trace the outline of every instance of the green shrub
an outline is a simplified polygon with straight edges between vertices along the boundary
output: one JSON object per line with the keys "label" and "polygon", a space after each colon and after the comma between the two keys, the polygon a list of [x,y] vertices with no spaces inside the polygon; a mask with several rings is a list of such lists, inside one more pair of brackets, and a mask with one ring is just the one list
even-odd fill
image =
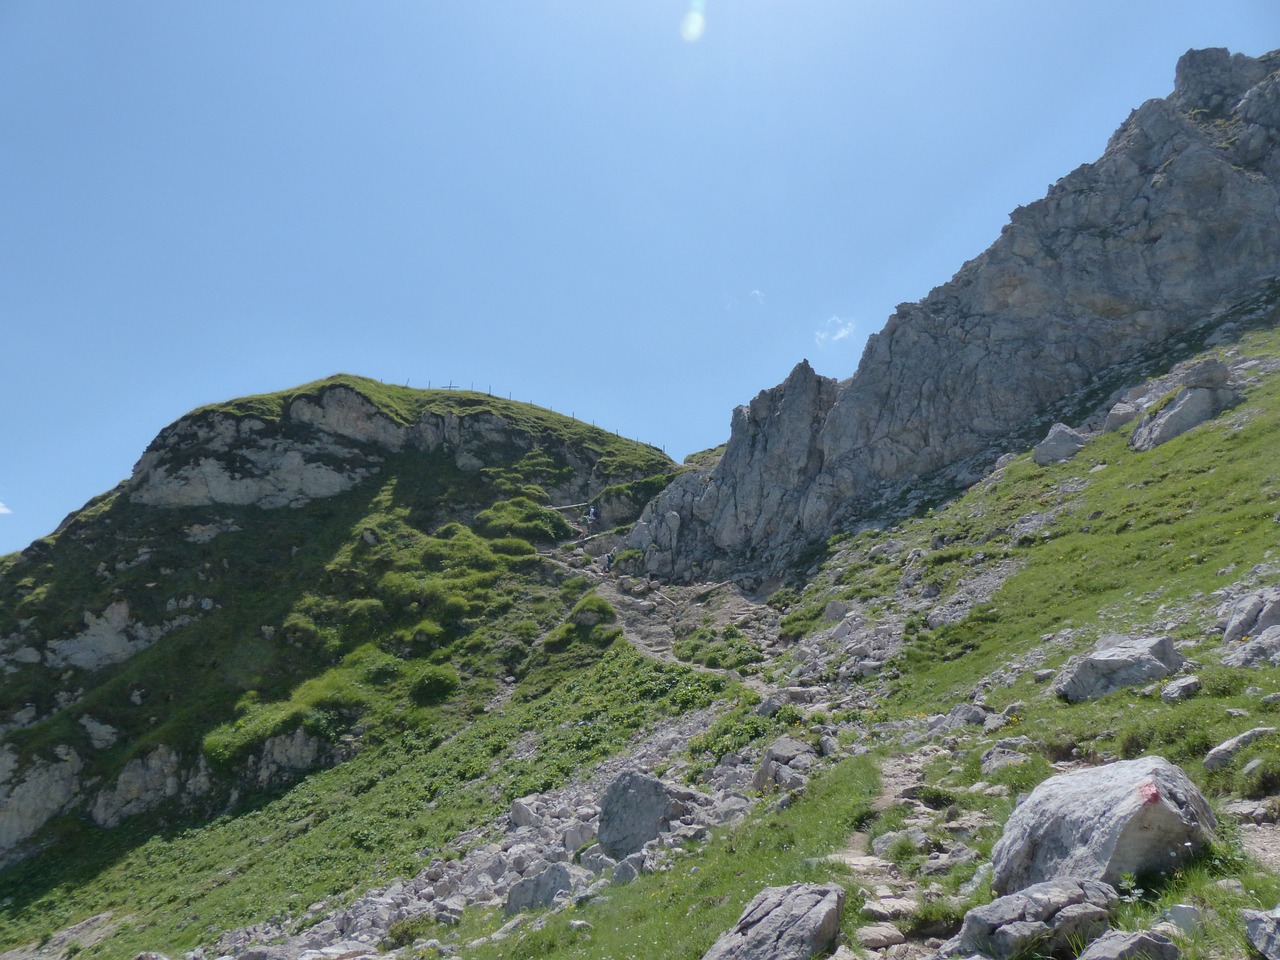
{"label": "green shrub", "polygon": [[442,702],[450,696],[458,689],[460,681],[456,671],[451,665],[433,665],[422,666],[420,673],[411,685],[411,695],[416,702],[423,705],[430,705]]}

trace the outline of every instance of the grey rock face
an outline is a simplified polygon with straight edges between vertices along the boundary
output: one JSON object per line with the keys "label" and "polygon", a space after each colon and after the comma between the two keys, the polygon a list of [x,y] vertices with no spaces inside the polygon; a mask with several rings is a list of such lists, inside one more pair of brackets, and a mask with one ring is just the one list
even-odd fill
{"label": "grey rock face", "polygon": [[79,776],[84,764],[71,748],[61,747],[55,762],[36,760],[15,783],[11,775],[0,786],[0,867],[19,859],[20,845],[31,837],[52,818],[65,811],[77,800],[81,786]]}
{"label": "grey rock face", "polygon": [[1176,944],[1166,937],[1147,931],[1129,932],[1112,930],[1104,934],[1096,940],[1080,955],[1079,960],[1178,960],[1181,954]]}
{"label": "grey rock face", "polygon": [[766,888],[748,904],[735,927],[721,936],[702,960],[807,960],[830,946],[838,931],[845,895],[843,888],[795,884],[787,887]]}
{"label": "grey rock face", "polygon": [[997,241],[918,303],[903,304],[867,345],[855,376],[839,384],[819,377],[803,363],[784,381],[734,413],[732,433],[722,460],[708,473],[686,473],[647,509],[625,545],[643,550],[648,573],[676,579],[717,576],[769,566],[869,509],[878,498],[915,478],[936,475],[968,458],[993,463],[1008,437],[1025,432],[1036,417],[1118,363],[1149,354],[1223,305],[1241,301],[1280,273],[1280,95],[1275,94],[1280,58],[1232,57],[1224,51],[1198,51],[1181,58],[1172,96],[1143,103],[1112,137],[1102,157],[1060,178],[1044,199],[1015,210]]}
{"label": "grey rock face", "polygon": [[993,873],[992,890],[1006,894],[1049,879],[1066,876],[1095,879],[1116,885],[1126,873],[1138,874],[1171,869],[1185,862],[1208,842],[1217,824],[1213,814],[1200,792],[1182,770],[1160,757],[1146,757],[1054,776],[1040,784],[1011,815],[992,853]]}
{"label": "grey rock face", "polygon": [[1174,647],[1171,636],[1142,638],[1113,637],[1105,638],[1093,652],[1069,659],[1053,686],[1054,693],[1070,702],[1075,703],[1097,698],[1115,690],[1163,678],[1174,672],[1186,661]]}
{"label": "grey rock face", "polygon": [[1062,423],[1055,423],[1045,438],[1033,448],[1033,462],[1042,466],[1071,458],[1086,444],[1087,438],[1077,431]]}
{"label": "grey rock face", "polygon": [[1275,909],[1268,912],[1241,909],[1240,914],[1245,923],[1246,938],[1268,960],[1280,960],[1280,905]]}
{"label": "grey rock face", "polygon": [[1108,928],[1110,913],[1120,901],[1111,885],[1094,880],[1064,877],[1033,885],[969,911],[965,916],[958,940],[958,951],[977,953],[999,960],[1025,954],[1033,948],[1050,954],[1071,946],[1073,941],[1093,939]]}
{"label": "grey rock face", "polygon": [[670,799],[666,785],[660,780],[633,770],[619,775],[606,789],[601,805],[598,839],[599,844],[610,857],[620,860],[640,849],[644,844],[658,836],[668,821],[668,806]]}

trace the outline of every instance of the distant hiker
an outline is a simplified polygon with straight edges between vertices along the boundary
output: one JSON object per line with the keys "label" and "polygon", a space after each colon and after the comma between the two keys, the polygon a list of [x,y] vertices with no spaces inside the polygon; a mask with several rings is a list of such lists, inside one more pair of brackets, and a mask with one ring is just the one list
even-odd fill
{"label": "distant hiker", "polygon": [[604,569],[605,573],[609,573],[613,564],[614,556],[612,552],[605,554],[604,561]]}

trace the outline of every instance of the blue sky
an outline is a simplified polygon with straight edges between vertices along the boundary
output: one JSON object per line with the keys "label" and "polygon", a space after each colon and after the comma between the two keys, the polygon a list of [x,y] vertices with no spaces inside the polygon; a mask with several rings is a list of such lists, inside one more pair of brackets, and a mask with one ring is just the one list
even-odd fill
{"label": "blue sky", "polygon": [[157,0],[0,0],[0,553],[20,548],[124,477],[160,428],[199,405],[349,372],[418,387],[458,384],[537,403],[662,447],[676,459],[726,440],[731,412],[807,357],[820,373],[844,379],[898,302],[919,299],[995,239],[1011,208],[1038,198],[1055,179],[1096,157],[1131,108],[1172,91],[1175,60],[1190,47],[1222,46],[1256,56],[1280,45],[1280,6],[1273,0],[1008,2],[917,0],[364,0],[226,0],[202,4]]}

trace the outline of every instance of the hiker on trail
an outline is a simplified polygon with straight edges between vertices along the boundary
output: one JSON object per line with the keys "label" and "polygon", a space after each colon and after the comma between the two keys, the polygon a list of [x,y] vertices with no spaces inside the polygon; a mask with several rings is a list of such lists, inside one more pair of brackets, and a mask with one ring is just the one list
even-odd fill
{"label": "hiker on trail", "polygon": [[605,554],[604,561],[604,569],[605,573],[609,573],[613,564],[614,556],[612,552]]}
{"label": "hiker on trail", "polygon": [[582,530],[581,539],[585,539],[590,535],[591,529],[591,525],[596,519],[596,512],[594,506],[589,506],[587,513],[581,518],[583,526]]}

